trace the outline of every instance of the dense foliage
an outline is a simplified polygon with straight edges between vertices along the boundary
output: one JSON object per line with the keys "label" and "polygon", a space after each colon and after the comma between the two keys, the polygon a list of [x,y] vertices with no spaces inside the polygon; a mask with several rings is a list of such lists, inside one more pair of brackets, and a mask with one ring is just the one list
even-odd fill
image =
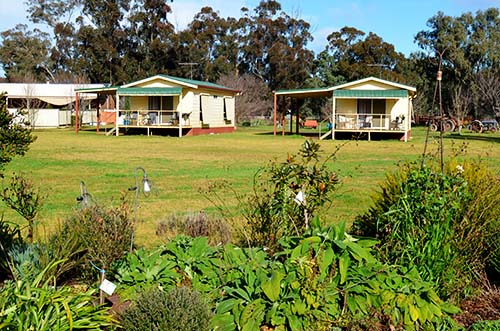
{"label": "dense foliage", "polygon": [[56,287],[48,281],[42,281],[45,277],[45,272],[59,262],[56,262],[41,271],[34,280],[22,279],[5,283],[0,289],[0,329],[8,331],[21,330],[31,330],[44,331],[55,330],[68,331],[76,329],[83,330],[97,330],[114,324],[105,307],[94,306],[94,291],[86,291],[76,290],[69,287]]}
{"label": "dense foliage", "polygon": [[3,172],[5,165],[11,161],[16,156],[23,156],[28,150],[29,146],[35,139],[30,129],[23,126],[23,123],[19,122],[15,115],[9,113],[7,109],[5,96],[0,90],[0,167],[0,177],[4,176]]}
{"label": "dense foliage", "polygon": [[[96,269],[107,270],[113,262],[125,256],[126,252],[130,250],[133,245],[133,240],[134,222],[130,215],[130,208],[126,202],[122,200],[120,205],[115,207],[106,207],[100,204],[94,202],[87,206],[83,206],[70,217],[65,220],[57,237],[53,239],[60,242],[66,240],[74,240],[79,249],[85,252],[83,259],[82,269],[88,272],[87,277],[96,273]],[[76,233],[76,237],[72,234]]]}
{"label": "dense foliage", "polygon": [[368,315],[382,314],[387,317],[386,326],[403,327],[417,330],[417,325],[429,325],[445,323],[447,314],[457,312],[456,308],[446,304],[438,298],[430,284],[421,280],[416,270],[380,264],[372,255],[370,247],[374,242],[363,240],[358,240],[346,235],[344,227],[330,226],[322,228],[317,217],[303,236],[283,237],[281,243],[283,251],[273,256],[261,248],[241,248],[231,245],[216,248],[208,246],[206,238],[193,238],[181,237],[147,254],[142,251],[130,255],[117,269],[117,280],[129,293],[139,289],[158,287],[169,288],[188,284],[211,300],[215,313],[212,324],[216,330],[257,330],[264,327],[280,330],[300,330],[305,329],[326,330],[332,327],[345,327],[349,324]]}
{"label": "dense foliage", "polygon": [[121,325],[125,330],[132,331],[162,331],[166,330],[173,331],[208,331],[211,314],[208,307],[204,301],[200,294],[186,287],[176,287],[167,292],[160,288],[154,288],[138,295],[132,306],[128,307],[120,316]]}
{"label": "dense foliage", "polygon": [[478,161],[470,162],[465,161],[460,164],[450,162],[443,174],[430,162],[422,167],[418,164],[403,164],[397,173],[388,174],[378,193],[374,196],[373,205],[365,214],[358,217],[353,225],[353,231],[358,235],[374,237],[380,240],[378,247],[378,255],[388,263],[415,267],[423,278],[436,284],[439,293],[444,296],[461,296],[468,292],[478,279],[478,275],[484,274],[487,266],[497,266],[496,248],[500,239],[498,234],[499,194],[498,177],[489,171],[483,162]]}

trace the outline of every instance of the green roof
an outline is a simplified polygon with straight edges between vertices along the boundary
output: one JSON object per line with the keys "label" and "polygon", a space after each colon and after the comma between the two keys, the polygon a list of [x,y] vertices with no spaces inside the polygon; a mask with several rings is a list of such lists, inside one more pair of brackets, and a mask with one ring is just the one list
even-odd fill
{"label": "green roof", "polygon": [[334,90],[333,95],[334,97],[357,98],[402,98],[408,96],[408,91],[401,89],[379,90],[353,90],[341,89],[339,90]]}
{"label": "green roof", "polygon": [[118,88],[117,93],[119,95],[125,96],[129,96],[133,95],[136,96],[140,95],[151,96],[151,95],[166,96],[180,95],[182,92],[182,87],[132,87],[130,88]]}
{"label": "green roof", "polygon": [[217,84],[209,82],[189,79],[177,77],[161,74],[159,76],[172,80],[192,85],[202,86],[203,87],[219,89],[238,92],[236,90]]}

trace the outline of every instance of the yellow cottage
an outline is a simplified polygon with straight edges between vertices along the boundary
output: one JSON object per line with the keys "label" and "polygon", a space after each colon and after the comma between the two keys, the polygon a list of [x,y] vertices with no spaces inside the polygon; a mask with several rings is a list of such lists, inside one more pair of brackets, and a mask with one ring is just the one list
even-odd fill
{"label": "yellow cottage", "polygon": [[365,134],[370,141],[372,134],[382,134],[397,137],[406,142],[411,135],[412,101],[416,96],[416,89],[413,87],[373,77],[363,79],[332,87],[311,89],[293,90],[283,90],[275,92],[275,122],[276,124],[277,104],[277,96],[286,96],[294,98],[331,97],[332,103],[331,130],[322,136],[323,139],[329,137],[335,139],[337,134]]}
{"label": "yellow cottage", "polygon": [[178,136],[233,132],[235,128],[235,97],[241,92],[218,84],[164,75],[158,75],[120,86],[107,87],[95,89],[80,89],[76,91],[77,97],[82,94],[91,93],[111,96],[114,101],[114,109],[102,109],[97,113],[110,112],[115,113],[114,120],[115,127],[113,132],[117,136],[121,133],[125,134],[135,132],[145,133],[149,135],[158,134],[166,134]]}

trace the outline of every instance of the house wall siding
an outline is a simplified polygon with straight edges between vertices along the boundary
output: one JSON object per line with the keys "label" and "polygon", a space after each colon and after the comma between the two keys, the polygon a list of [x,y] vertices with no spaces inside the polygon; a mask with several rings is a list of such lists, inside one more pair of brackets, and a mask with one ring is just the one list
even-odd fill
{"label": "house wall siding", "polygon": [[392,100],[390,101],[394,101],[394,103],[392,107],[391,118],[393,121],[396,117],[400,117],[402,115],[404,115],[406,119],[409,119],[411,114],[409,114],[408,103],[408,98],[400,98],[402,99]]}
{"label": "house wall siding", "polygon": [[226,112],[227,120],[231,122],[226,125],[234,126],[235,124],[235,98],[233,97],[227,97],[225,98],[226,104]]}

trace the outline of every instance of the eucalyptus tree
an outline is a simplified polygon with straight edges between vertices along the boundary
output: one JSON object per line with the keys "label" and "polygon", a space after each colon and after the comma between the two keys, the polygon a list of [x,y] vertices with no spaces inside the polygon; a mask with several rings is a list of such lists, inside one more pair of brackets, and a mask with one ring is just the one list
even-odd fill
{"label": "eucalyptus tree", "polygon": [[27,25],[19,24],[14,28],[1,33],[0,57],[0,62],[8,81],[15,82],[24,82],[28,76],[33,81],[51,81],[53,77],[53,70],[54,64],[51,58],[50,53],[51,45],[48,34],[37,29],[29,31]]}
{"label": "eucalyptus tree", "polygon": [[304,80],[310,77],[314,58],[313,52],[305,47],[313,39],[309,31],[310,24],[303,20],[292,17],[283,11],[279,2],[272,1],[261,1],[252,14],[247,8],[242,8],[243,17],[239,20],[240,28],[240,51],[238,63],[240,73],[250,73],[262,79],[272,89],[303,87]]}
{"label": "eucalyptus tree", "polygon": [[186,67],[179,67],[177,71],[184,77],[190,77],[202,80],[213,81],[217,81],[220,76],[235,72],[238,58],[238,21],[232,17],[224,18],[220,17],[217,11],[210,7],[203,7],[194,17],[192,21],[187,28],[179,33],[179,59],[181,64],[186,64]]}
{"label": "eucalyptus tree", "polygon": [[332,33],[327,37],[328,43],[324,51],[321,52],[317,59],[324,63],[335,63],[335,66],[332,65],[328,66],[323,65],[321,69],[329,71],[321,75],[326,77],[330,77],[329,80],[339,81],[341,76],[344,80],[350,81],[372,76],[400,82],[407,83],[407,79],[403,72],[407,64],[407,60],[403,54],[396,51],[394,45],[384,41],[381,37],[372,32],[366,33],[353,27],[346,26]]}
{"label": "eucalyptus tree", "polygon": [[174,47],[173,26],[167,21],[167,15],[171,10],[167,0],[27,0],[29,17],[35,23],[45,24],[53,30],[55,41],[51,52],[51,56],[57,69],[81,76],[86,76],[91,82],[106,82],[118,84],[153,73],[164,72],[173,66],[172,56]]}
{"label": "eucalyptus tree", "polygon": [[[498,46],[498,41],[500,37],[500,17],[498,8],[491,8],[484,11],[478,11],[475,15],[471,13],[465,13],[457,17],[452,17],[439,12],[427,21],[428,30],[423,30],[417,33],[415,40],[421,49],[420,58],[425,58],[435,65],[426,67],[419,73],[429,81],[435,81],[439,62],[441,58],[443,104],[446,112],[453,114],[455,110],[456,100],[459,90],[468,93],[463,97],[471,100],[469,107],[469,113],[485,113],[494,116],[500,100],[492,100],[491,95],[481,85],[484,81],[484,77],[488,77],[492,82],[499,82],[496,78],[500,73],[500,50]],[[463,109],[464,105],[461,101],[459,109]],[[498,89],[495,83],[491,88]],[[474,94],[469,97],[470,90]]]}
{"label": "eucalyptus tree", "polygon": [[124,63],[129,79],[134,80],[160,73],[167,73],[176,67],[178,60],[175,30],[173,24],[168,20],[168,16],[172,11],[166,0],[138,0],[133,2],[128,20],[129,21],[126,31],[128,36],[126,46],[124,50]]}

